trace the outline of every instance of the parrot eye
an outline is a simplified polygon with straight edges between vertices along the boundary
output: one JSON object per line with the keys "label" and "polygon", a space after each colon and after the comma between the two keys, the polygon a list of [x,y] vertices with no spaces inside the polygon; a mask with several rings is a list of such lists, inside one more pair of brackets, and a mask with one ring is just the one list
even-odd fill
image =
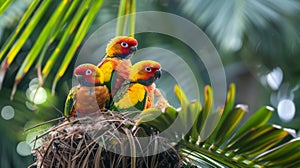
{"label": "parrot eye", "polygon": [[84,74],[88,75],[91,75],[92,73],[93,72],[89,69],[85,71],[87,72]]}
{"label": "parrot eye", "polygon": [[150,72],[153,70],[149,67],[147,67],[146,66],[145,71]]}
{"label": "parrot eye", "polygon": [[128,43],[124,42],[122,42],[121,45],[123,48],[127,48],[129,46]]}

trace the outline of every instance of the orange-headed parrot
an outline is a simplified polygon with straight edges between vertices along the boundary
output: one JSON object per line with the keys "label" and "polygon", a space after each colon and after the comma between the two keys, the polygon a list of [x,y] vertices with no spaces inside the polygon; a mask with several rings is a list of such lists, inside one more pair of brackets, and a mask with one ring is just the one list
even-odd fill
{"label": "orange-headed parrot", "polygon": [[110,100],[110,96],[107,87],[103,85],[104,81],[104,77],[102,72],[99,68],[92,64],[80,64],[74,71],[74,75],[77,77],[79,84],[71,89],[69,93],[65,104],[64,115],[67,117],[71,117],[77,114],[82,115],[95,112],[99,110],[103,110]]}
{"label": "orange-headed parrot", "polygon": [[108,44],[106,48],[106,53],[103,59],[99,64],[98,66],[102,71],[104,75],[104,83],[108,88],[111,93],[112,97],[125,79],[128,79],[129,75],[129,70],[132,64],[131,65],[130,57],[136,53],[138,43],[137,40],[131,37],[125,36],[118,36],[114,38],[108,43]]}
{"label": "orange-headed parrot", "polygon": [[152,107],[154,103],[154,92],[156,87],[154,82],[161,76],[161,65],[157,62],[149,60],[145,60],[137,63],[132,66],[130,71],[130,75],[129,79],[125,80],[113,98],[111,109],[117,111],[134,111],[139,110],[141,111]]}

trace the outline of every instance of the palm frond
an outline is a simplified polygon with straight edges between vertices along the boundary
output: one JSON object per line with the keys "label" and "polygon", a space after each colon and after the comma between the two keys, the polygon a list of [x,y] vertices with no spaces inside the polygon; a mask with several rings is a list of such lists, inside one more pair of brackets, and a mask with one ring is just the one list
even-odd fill
{"label": "palm frond", "polygon": [[[128,33],[129,31],[130,36],[134,37],[135,29],[135,16],[134,14],[136,10],[136,0],[120,0],[118,15],[116,35],[120,35],[119,36],[127,34],[127,28],[129,29]],[[129,21],[129,26],[128,24]]]}
{"label": "palm frond", "polygon": [[[260,48],[267,49],[266,52],[271,53],[270,48],[275,49],[274,45],[281,48],[283,46],[290,48],[289,44],[299,44],[299,38],[297,28],[298,19],[294,19],[299,15],[299,1],[295,0],[290,0],[286,2],[278,0],[258,1],[260,0],[246,1],[233,0],[231,1],[223,1],[213,0],[209,1],[205,0],[193,0],[189,1],[181,1],[180,5],[183,14],[189,16],[197,23],[204,28],[207,33],[224,49],[232,51],[236,51],[240,49],[244,42],[244,36],[251,42],[249,43],[254,49],[259,42]],[[274,41],[274,34],[279,38],[275,43]],[[273,32],[271,33],[265,33],[267,32]]]}
{"label": "palm frond", "polygon": [[102,0],[98,0],[100,1],[95,1],[91,4],[88,5],[92,5],[91,6],[85,17],[83,19],[80,26],[79,27],[71,45],[66,55],[63,60],[61,65],[54,79],[52,88],[52,92],[54,95],[55,91],[55,88],[58,81],[62,76],[65,72],[79,46],[81,42],[85,36],[91,24],[100,8],[103,2]]}
{"label": "palm frond", "polygon": [[[40,85],[43,86],[44,82],[50,71],[53,71],[53,66],[57,59],[62,54],[61,50],[66,50],[67,53],[62,62],[53,82],[53,92],[58,81],[65,72],[79,46],[83,40],[89,29],[91,24],[102,5],[103,1],[96,1],[90,0],[81,2],[76,0],[74,1],[61,1],[53,12],[43,28],[41,32],[39,32],[36,40],[17,73],[12,93],[13,96],[17,88],[18,83],[20,82],[37,60],[36,66],[38,70],[38,74],[40,81]],[[52,1],[45,1],[33,0],[20,20],[14,32],[1,48],[0,57],[1,64],[0,79],[0,86],[2,86],[5,75],[8,68],[13,62],[24,45],[34,31],[38,31],[37,25],[47,18],[45,14],[46,11],[51,10],[51,5],[56,5],[56,3]],[[53,43],[55,41],[59,41],[58,47],[56,45],[54,51],[50,57],[44,56],[49,53],[49,48]],[[46,60],[48,61],[44,67],[42,64]],[[67,45],[71,40],[72,40],[71,45]]]}
{"label": "palm frond", "polygon": [[[262,107],[241,126],[239,126],[245,113],[248,111],[247,106],[243,105],[234,105],[235,89],[235,85],[231,84],[227,97],[226,103],[223,109],[220,109],[216,112],[212,112],[211,106],[212,102],[212,92],[210,87],[206,85],[205,92],[205,100],[203,108],[199,102],[193,102],[189,103],[183,92],[178,85],[174,88],[175,92],[181,105],[180,111],[168,106],[164,112],[157,109],[146,110],[140,114],[137,124],[145,128],[145,130],[155,130],[162,132],[170,127],[175,121],[181,128],[176,129],[166,136],[178,141],[177,145],[181,156],[186,159],[186,162],[191,162],[199,166],[206,164],[206,166],[212,164],[217,167],[221,167],[270,166],[280,166],[285,165],[300,166],[297,157],[281,154],[291,152],[298,156],[300,151],[299,144],[299,139],[294,139],[286,142],[287,139],[292,139],[293,137],[290,130],[279,126],[266,123],[273,113],[274,109],[268,106]],[[187,133],[182,132],[186,129],[180,129],[189,125],[188,123],[192,123]],[[213,125],[211,121],[216,121]],[[213,131],[208,130],[213,128]]]}
{"label": "palm frond", "polygon": [[[81,1],[77,0],[71,1],[61,1],[53,11],[49,18],[46,14],[46,11],[51,10],[51,6],[57,4],[56,2],[50,1],[33,0],[20,20],[15,30],[7,40],[1,49],[0,56],[1,69],[0,72],[0,89],[3,84],[7,70],[17,57],[19,53],[24,46],[26,41],[29,40],[33,33],[39,29],[37,25],[47,19],[46,23],[42,30],[39,32],[36,40],[18,71],[15,78],[15,81],[12,92],[12,97],[14,95],[18,85],[23,78],[31,68],[35,65],[41,86],[43,85],[50,72],[54,71],[53,66],[60,60],[59,58],[66,50],[66,53],[55,75],[52,86],[52,93],[54,94],[57,83],[61,77],[65,74],[66,70],[80,45],[84,39],[91,25],[103,3],[103,0],[97,1],[93,0]],[[135,17],[133,13],[135,12],[136,2],[135,0],[121,1],[119,8],[119,16],[116,33],[119,35],[125,35],[128,27],[128,33],[134,37]],[[58,40],[58,45],[53,44]],[[54,50],[49,47],[54,46]],[[42,62],[46,62],[45,66]]]}
{"label": "palm frond", "polygon": [[12,0],[3,0],[5,1],[1,0],[0,3],[0,15],[4,12],[7,7],[11,4]]}

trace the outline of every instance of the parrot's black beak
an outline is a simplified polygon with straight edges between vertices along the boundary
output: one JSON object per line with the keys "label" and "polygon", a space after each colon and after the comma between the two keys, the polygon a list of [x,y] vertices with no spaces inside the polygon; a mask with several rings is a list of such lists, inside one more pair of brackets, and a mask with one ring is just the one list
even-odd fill
{"label": "parrot's black beak", "polygon": [[130,50],[128,54],[125,54],[118,57],[121,59],[129,59],[134,55],[137,50],[137,46],[133,46],[129,48],[131,49]]}
{"label": "parrot's black beak", "polygon": [[162,74],[161,69],[158,69],[154,72],[154,76],[152,76],[148,79],[146,80],[142,80],[138,79],[138,83],[139,83],[145,86],[149,86],[153,84],[155,81],[161,77],[161,72]]}
{"label": "parrot's black beak", "polygon": [[134,46],[130,47],[130,53],[133,53],[137,51],[137,46]]}
{"label": "parrot's black beak", "polygon": [[95,83],[92,83],[88,81],[87,80],[83,75],[75,75],[75,76],[77,79],[80,85],[83,86],[91,87],[95,86]]}
{"label": "parrot's black beak", "polygon": [[82,85],[83,84],[86,82],[85,78],[81,75],[75,75],[75,76],[79,83],[80,84]]}
{"label": "parrot's black beak", "polygon": [[157,80],[158,79],[160,78],[162,73],[161,69],[157,70],[154,74],[154,76]]}

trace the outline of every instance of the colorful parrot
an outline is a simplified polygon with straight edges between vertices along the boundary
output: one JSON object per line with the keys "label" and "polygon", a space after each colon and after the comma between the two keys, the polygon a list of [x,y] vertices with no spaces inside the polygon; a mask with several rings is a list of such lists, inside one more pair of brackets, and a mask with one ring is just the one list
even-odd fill
{"label": "colorful parrot", "polygon": [[129,79],[125,80],[113,98],[113,101],[111,106],[111,110],[120,111],[134,111],[139,110],[141,111],[152,107],[154,103],[154,92],[156,87],[154,82],[161,76],[161,65],[157,62],[149,60],[145,60],[137,63],[132,66],[130,71],[130,75]]}
{"label": "colorful parrot", "polygon": [[103,59],[99,64],[98,66],[102,71],[104,75],[104,83],[108,88],[111,93],[111,96],[113,96],[124,80],[129,78],[129,70],[132,64],[131,65],[130,57],[134,55],[137,49],[138,44],[137,40],[131,37],[123,36],[117,36],[109,42],[106,48],[106,53]]}
{"label": "colorful parrot", "polygon": [[77,113],[78,115],[96,112],[100,109],[102,110],[108,104],[110,100],[110,96],[107,87],[103,85],[104,81],[104,77],[102,72],[99,68],[92,64],[80,64],[74,71],[74,75],[78,78],[79,85],[72,88],[69,93],[67,99],[65,103],[64,115],[69,118],[75,116]]}

